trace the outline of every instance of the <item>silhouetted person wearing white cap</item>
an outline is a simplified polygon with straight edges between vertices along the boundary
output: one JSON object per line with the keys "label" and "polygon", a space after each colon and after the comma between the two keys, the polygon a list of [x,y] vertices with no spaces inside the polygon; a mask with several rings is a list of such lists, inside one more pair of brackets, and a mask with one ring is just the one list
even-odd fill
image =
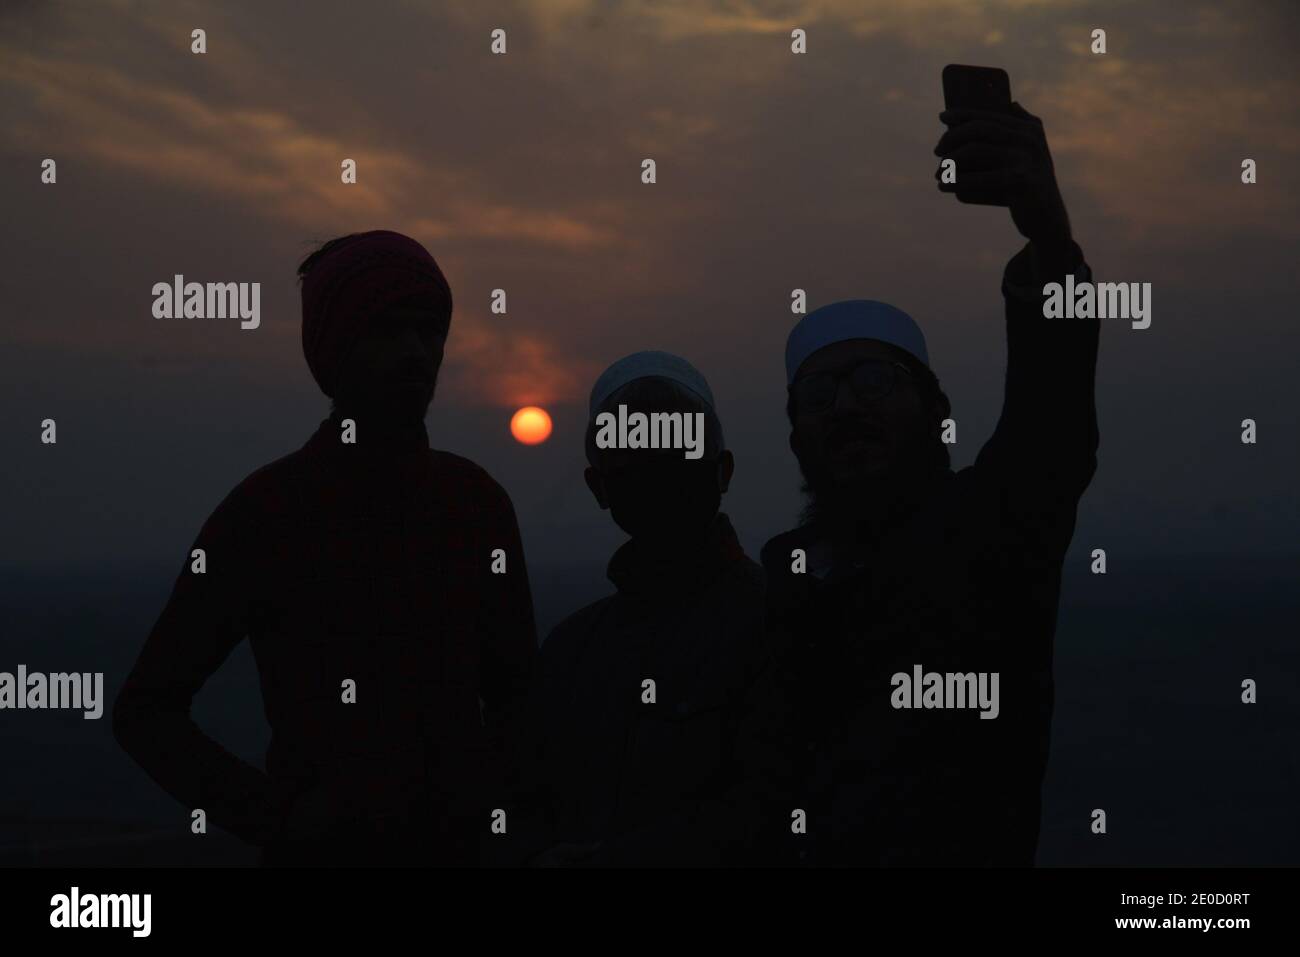
{"label": "silhouetted person wearing white cap", "polygon": [[[1044,283],[1092,279],[1071,231],[1040,121],[1014,104],[1012,113],[948,112],[936,154],[957,160],[957,184],[939,186],[964,201],[993,189],[1029,243],[1008,262],[1003,278],[1008,348],[1004,406],[996,429],[971,466],[953,473],[941,434],[950,406],[933,373],[921,329],[901,310],[875,301],[842,302],[812,312],[791,332],[786,353],[790,442],[806,481],[809,504],[800,526],[769,541],[760,556],[767,572],[770,658],[750,697],[743,746],[750,777],[742,829],[730,835],[735,855],[775,863],[895,865],[1025,865],[1034,861],[1052,712],[1052,647],[1063,557],[1073,534],[1077,503],[1095,471],[1098,439],[1094,397],[1098,320],[1043,318]],[[998,674],[998,703],[983,710],[928,682],[929,699],[894,677],[919,673],[962,676],[951,689],[974,689],[963,677]]]}
{"label": "silhouetted person wearing white cap", "polygon": [[[607,573],[617,592],[574,613],[551,632],[540,652],[533,743],[525,751],[533,760],[535,846],[522,855],[534,865],[678,865],[717,863],[716,848],[699,840],[694,819],[699,802],[719,793],[736,772],[729,762],[738,700],[754,676],[744,670],[756,657],[748,650],[762,631],[762,568],[745,555],[727,515],[718,510],[734,470],[707,381],[684,359],[662,352],[640,352],[615,362],[598,380],[591,394],[585,479],[598,505],[631,537],[611,557]],[[599,414],[636,413],[696,416],[705,428],[691,458],[683,448],[600,448]]]}

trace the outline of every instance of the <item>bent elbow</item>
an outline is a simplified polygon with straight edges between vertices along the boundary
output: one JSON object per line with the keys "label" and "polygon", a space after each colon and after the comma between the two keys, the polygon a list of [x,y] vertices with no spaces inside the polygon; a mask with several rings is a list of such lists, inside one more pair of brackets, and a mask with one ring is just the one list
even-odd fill
{"label": "bent elbow", "polygon": [[148,696],[133,688],[129,680],[119,693],[114,702],[111,717],[112,733],[119,746],[127,753],[133,756],[140,750],[144,733],[149,726],[157,727],[163,718],[159,709],[151,705]]}
{"label": "bent elbow", "polygon": [[134,697],[127,689],[123,689],[115,699],[111,715],[111,727],[114,738],[118,744],[124,751],[131,752],[138,723],[138,708]]}

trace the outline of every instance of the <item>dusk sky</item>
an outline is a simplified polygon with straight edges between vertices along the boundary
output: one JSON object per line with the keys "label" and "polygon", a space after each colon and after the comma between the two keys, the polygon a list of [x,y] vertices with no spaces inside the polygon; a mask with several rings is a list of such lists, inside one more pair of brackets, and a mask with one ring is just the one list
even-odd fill
{"label": "dusk sky", "polygon": [[[587,392],[603,367],[628,352],[649,348],[681,353],[709,377],[738,470],[725,504],[751,556],[799,513],[798,470],[787,445],[783,356],[792,288],[807,289],[810,308],[846,298],[885,299],[917,318],[958,423],[954,465],[969,464],[997,421],[1005,363],[1000,270],[1022,243],[1005,210],[963,205],[934,187],[943,65],[952,62],[1005,67],[1018,102],[1043,118],[1076,235],[1098,280],[1152,283],[1151,328],[1104,319],[1098,375],[1100,470],[1083,500],[1072,556],[1105,546],[1115,571],[1160,554],[1294,553],[1297,534],[1300,172],[1299,7],[1291,3],[1075,3],[1040,0],[774,3],[600,2],[437,3],[6,2],[0,9],[0,162],[3,202],[0,344],[0,562],[29,567],[181,559],[210,510],[250,471],[301,446],[327,411],[302,357],[296,263],[320,241],[352,231],[395,228],[423,242],[447,274],[456,304],[437,396],[428,420],[432,443],[480,462],[512,494],[531,565],[603,560],[624,536],[593,503],[581,479]],[[261,328],[243,331],[236,320],[155,320],[151,286],[180,272],[190,281],[261,282]],[[545,406],[556,424],[549,442],[528,448],[510,438],[510,415],[522,404]],[[508,315],[490,314],[490,291],[507,291]],[[492,29],[507,30],[507,55],[489,53]],[[39,442],[43,418],[57,420],[57,446]],[[791,54],[791,29],[807,30],[808,53]],[[1258,444],[1240,442],[1242,419],[1258,421]],[[357,160],[357,185],[339,182],[344,158]],[[190,53],[192,29],[207,30],[207,54]],[[57,185],[39,181],[44,158],[57,160]],[[1106,29],[1107,53],[1089,52],[1092,29]],[[641,160],[656,159],[658,183],[641,183]],[[1242,159],[1258,163],[1258,183],[1241,183]]]}

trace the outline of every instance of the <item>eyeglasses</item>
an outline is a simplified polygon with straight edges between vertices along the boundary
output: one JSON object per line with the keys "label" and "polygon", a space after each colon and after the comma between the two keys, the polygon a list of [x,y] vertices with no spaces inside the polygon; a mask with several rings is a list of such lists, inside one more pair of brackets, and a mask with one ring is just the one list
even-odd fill
{"label": "eyeglasses", "polygon": [[902,363],[879,359],[867,359],[846,369],[811,373],[796,380],[788,390],[797,410],[804,413],[818,413],[826,411],[834,405],[841,381],[847,377],[854,394],[861,402],[870,402],[887,396],[894,388],[899,372],[912,379],[913,373]]}

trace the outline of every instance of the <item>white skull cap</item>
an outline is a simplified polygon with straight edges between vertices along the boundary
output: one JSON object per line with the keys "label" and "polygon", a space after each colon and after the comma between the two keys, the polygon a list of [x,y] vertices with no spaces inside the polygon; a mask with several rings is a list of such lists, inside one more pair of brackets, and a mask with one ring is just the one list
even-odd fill
{"label": "white skull cap", "polygon": [[661,351],[647,350],[628,355],[611,364],[598,378],[590,394],[589,415],[593,420],[603,404],[614,392],[631,382],[641,378],[658,377],[669,379],[688,389],[704,401],[710,410],[716,411],[713,395],[705,377],[686,360],[677,355]]}
{"label": "white skull cap", "polygon": [[842,341],[856,339],[871,339],[891,344],[907,352],[928,368],[930,364],[924,336],[919,326],[909,315],[886,303],[869,300],[847,300],[824,306],[807,315],[796,324],[788,337],[785,354],[787,385],[792,384],[800,366],[812,354],[825,346]]}

